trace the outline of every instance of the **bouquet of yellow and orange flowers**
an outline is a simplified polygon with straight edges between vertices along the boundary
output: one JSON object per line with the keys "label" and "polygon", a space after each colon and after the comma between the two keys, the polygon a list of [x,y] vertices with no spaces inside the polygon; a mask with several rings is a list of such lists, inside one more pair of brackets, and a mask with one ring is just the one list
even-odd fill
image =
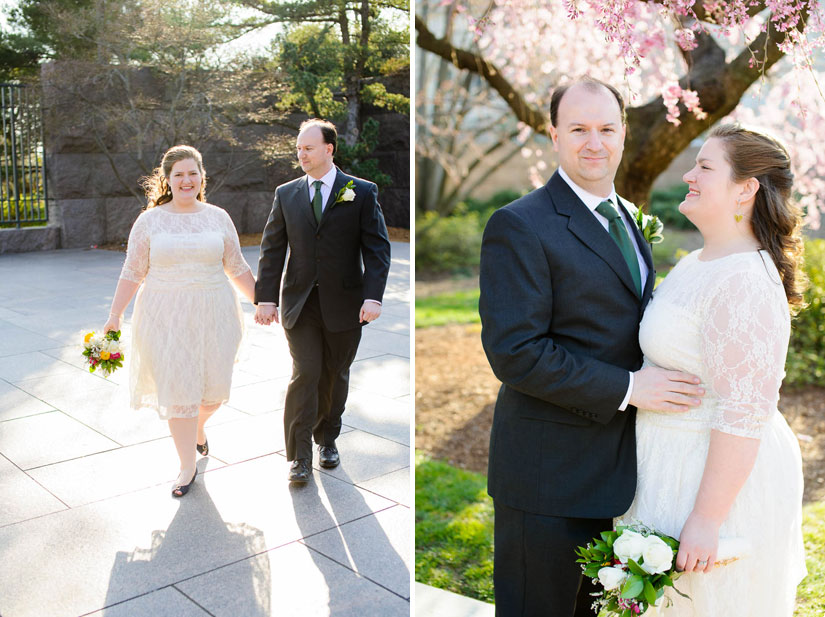
{"label": "bouquet of yellow and orange flowers", "polygon": [[90,372],[100,369],[104,377],[107,377],[118,368],[121,368],[124,357],[119,341],[121,333],[118,329],[118,331],[109,331],[103,337],[95,336],[94,332],[87,333],[84,338],[84,350],[81,354],[86,357]]}

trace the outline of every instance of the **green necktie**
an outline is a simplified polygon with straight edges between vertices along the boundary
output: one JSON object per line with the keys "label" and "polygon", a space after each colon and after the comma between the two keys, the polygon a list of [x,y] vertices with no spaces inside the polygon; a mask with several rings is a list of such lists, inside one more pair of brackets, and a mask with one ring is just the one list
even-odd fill
{"label": "green necktie", "polygon": [[319,179],[312,184],[315,188],[315,192],[313,198],[312,205],[316,220],[319,223],[321,219],[323,206],[322,201],[321,187],[323,183]]}
{"label": "green necktie", "polygon": [[609,223],[608,232],[617,244],[627,264],[636,287],[637,292],[640,298],[642,294],[641,276],[636,252],[623,221],[611,201],[607,200],[597,206],[596,211],[607,219]]}

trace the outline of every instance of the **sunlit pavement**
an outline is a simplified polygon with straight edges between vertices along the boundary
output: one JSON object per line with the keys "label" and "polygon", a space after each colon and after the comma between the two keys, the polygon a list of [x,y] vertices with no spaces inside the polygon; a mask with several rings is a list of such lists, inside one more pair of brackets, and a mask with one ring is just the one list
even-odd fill
{"label": "sunlit pavement", "polygon": [[[199,478],[188,495],[176,500],[169,494],[179,463],[166,425],[151,411],[135,412],[128,408],[128,365],[108,379],[87,372],[80,354],[83,333],[103,327],[124,255],[100,249],[0,255],[0,573],[0,613],[1,617],[122,616],[383,616],[410,615],[410,571],[412,558],[410,472],[410,244],[394,242],[391,272],[381,318],[365,328],[351,376],[351,392],[338,445],[342,463],[336,470],[321,470],[315,457],[312,481],[299,489],[288,484],[281,413],[292,364],[281,327],[254,325],[252,305],[243,302],[248,334],[234,373],[231,399],[206,425],[211,455],[199,458]],[[253,270],[257,263],[257,247],[242,249]],[[130,341],[130,306],[123,329],[123,340]]]}

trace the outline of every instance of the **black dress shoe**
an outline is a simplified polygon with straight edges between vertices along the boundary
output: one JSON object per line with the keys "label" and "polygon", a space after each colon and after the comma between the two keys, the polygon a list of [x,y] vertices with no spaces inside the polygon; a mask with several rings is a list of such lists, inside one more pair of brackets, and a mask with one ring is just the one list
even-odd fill
{"label": "black dress shoe", "polygon": [[173,497],[179,498],[187,494],[187,493],[197,477],[198,471],[197,466],[191,480],[188,484],[184,485],[179,485],[173,488],[172,493]]}
{"label": "black dress shoe", "polygon": [[296,483],[306,483],[311,475],[311,467],[309,459],[301,458],[302,459],[297,459],[292,462],[288,476],[288,481]]}
{"label": "black dress shoe", "polygon": [[319,463],[321,467],[328,468],[334,468],[341,462],[337,448],[333,444],[332,446],[318,445],[319,455]]}
{"label": "black dress shoe", "polygon": [[199,453],[204,456],[207,456],[209,451],[208,440],[207,438],[204,443],[205,444],[196,444],[196,448]]}

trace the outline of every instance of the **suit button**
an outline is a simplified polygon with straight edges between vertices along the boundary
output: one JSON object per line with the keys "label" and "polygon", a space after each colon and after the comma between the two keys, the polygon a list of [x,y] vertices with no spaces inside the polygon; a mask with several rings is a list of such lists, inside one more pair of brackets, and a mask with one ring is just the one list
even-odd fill
{"label": "suit button", "polygon": [[317,234],[316,237],[316,239],[320,239],[321,238],[320,234]]}

